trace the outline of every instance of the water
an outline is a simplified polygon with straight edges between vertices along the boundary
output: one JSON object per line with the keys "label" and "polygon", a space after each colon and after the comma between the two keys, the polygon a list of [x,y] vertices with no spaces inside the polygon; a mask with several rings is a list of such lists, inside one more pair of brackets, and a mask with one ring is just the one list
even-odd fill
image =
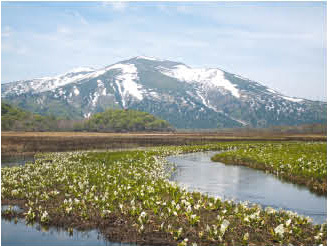
{"label": "water", "polygon": [[[304,187],[282,182],[273,176],[260,171],[240,166],[227,166],[221,163],[212,162],[210,159],[216,152],[207,152],[203,153],[194,153],[168,157],[168,160],[177,164],[177,169],[171,179],[185,186],[191,190],[196,190],[207,194],[237,201],[248,201],[266,206],[285,209],[295,211],[300,214],[312,217],[315,223],[323,223],[326,219],[327,215],[326,210],[326,197],[320,197],[313,194]],[[111,246],[116,246],[120,245],[129,246],[133,246],[136,244],[128,244],[114,243],[103,239],[97,230],[82,232],[74,230],[72,235],[61,229],[51,227],[46,230],[37,224],[30,226],[26,226],[25,221],[20,219],[17,223],[1,218],[1,245],[11,246],[12,245],[30,245],[67,246],[81,245],[100,246],[104,245]],[[24,165],[26,161],[33,162],[33,157],[18,157],[9,159],[2,159],[1,166],[5,166]],[[6,205],[1,207],[6,210]]]}
{"label": "water", "polygon": [[[15,223],[15,219],[9,220],[2,218],[1,221],[1,245],[6,246],[31,246],[29,245],[37,246],[41,246],[45,245],[50,246],[115,246],[136,246],[136,244],[118,243],[111,242],[102,237],[101,233],[96,230],[82,231],[75,230],[71,233],[60,228],[52,227],[44,227],[37,223],[33,225],[26,225],[26,221],[23,219],[18,219]],[[21,209],[14,205],[13,210],[19,211]],[[9,206],[2,206],[2,210],[6,209]]]}
{"label": "water", "polygon": [[25,165],[26,162],[34,162],[35,160],[33,155],[26,155],[28,156],[22,155],[18,155],[20,156],[1,156],[1,167],[5,167],[17,166]]}
{"label": "water", "polygon": [[[62,229],[53,227],[46,228],[36,223],[37,224],[27,226],[24,219],[20,219],[17,221],[1,218],[1,245],[6,246],[24,246],[26,245],[41,246],[45,245],[50,246],[81,246],[85,245],[90,246],[134,246],[137,244],[116,243],[105,240],[97,230],[83,231],[85,232],[74,230],[72,234]],[[1,166],[14,166],[25,165],[26,162],[34,162],[34,156],[13,156],[7,157],[1,156]],[[18,211],[21,211],[20,207],[15,206],[11,209]],[[5,210],[9,207],[4,205],[5,206],[1,206],[1,210]]]}
{"label": "water", "polygon": [[203,153],[194,153],[168,157],[167,160],[176,164],[177,168],[171,179],[186,187],[188,190],[206,193],[211,196],[238,201],[248,201],[252,203],[261,204],[263,207],[270,206],[276,209],[280,208],[297,212],[299,214],[311,217],[315,223],[321,223],[326,222],[327,216],[327,196],[317,196],[311,192],[305,187],[283,182],[272,175],[262,171],[240,166],[233,166],[211,161],[210,158],[218,152],[205,152]]}
{"label": "water", "polygon": [[84,245],[97,246],[108,245],[113,246],[122,244],[117,244],[108,242],[102,239],[98,232],[94,230],[93,231],[81,232],[74,230],[72,235],[65,231],[55,228],[50,228],[46,229],[37,224],[27,227],[24,220],[18,220],[17,225],[12,219],[12,221],[1,219],[1,245],[7,246],[28,245],[32,245],[36,246],[40,245],[55,246],[72,246],[77,245],[81,246]]}

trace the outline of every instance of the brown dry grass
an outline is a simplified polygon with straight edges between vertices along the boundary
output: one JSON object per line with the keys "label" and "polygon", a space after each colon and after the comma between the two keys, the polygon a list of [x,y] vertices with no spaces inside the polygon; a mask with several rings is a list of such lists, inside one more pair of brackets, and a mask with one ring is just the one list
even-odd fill
{"label": "brown dry grass", "polygon": [[177,145],[200,144],[216,142],[231,141],[288,141],[292,140],[303,141],[326,141],[327,137],[323,135],[315,135],[311,134],[307,135],[301,134],[293,135],[253,134],[250,133],[242,134],[230,132],[220,133],[202,133],[198,132],[188,133],[112,133],[78,132],[1,132],[1,149],[2,155],[30,154],[38,152],[72,151],[79,150],[106,149],[116,149],[138,147],[145,147],[171,145]]}

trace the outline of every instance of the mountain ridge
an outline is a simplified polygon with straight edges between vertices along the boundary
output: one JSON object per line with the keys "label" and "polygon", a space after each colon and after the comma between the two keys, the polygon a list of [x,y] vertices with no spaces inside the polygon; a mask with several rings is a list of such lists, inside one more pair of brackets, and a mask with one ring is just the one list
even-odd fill
{"label": "mountain ridge", "polygon": [[275,125],[293,125],[307,123],[326,122],[326,107],[327,103],[300,98],[286,96],[262,84],[218,68],[192,68],[182,63],[150,57],[138,56],[100,68],[80,67],[58,76],[19,81],[3,84],[1,90],[3,98],[28,110],[42,114],[51,113],[55,115],[65,115],[69,117],[86,118],[95,113],[103,111],[107,108],[135,109],[153,114],[166,120],[178,128],[205,128],[250,126],[255,127],[265,127]]}

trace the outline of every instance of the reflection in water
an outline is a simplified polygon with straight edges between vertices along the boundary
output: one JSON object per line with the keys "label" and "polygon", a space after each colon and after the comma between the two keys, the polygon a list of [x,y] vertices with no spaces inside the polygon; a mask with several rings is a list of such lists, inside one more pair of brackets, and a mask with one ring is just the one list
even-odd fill
{"label": "reflection in water", "polygon": [[72,234],[68,232],[61,229],[52,227],[48,228],[43,227],[38,224],[31,225],[27,226],[24,220],[20,219],[16,224],[13,219],[12,221],[6,220],[2,218],[1,221],[1,245],[10,246],[23,246],[28,245],[39,246],[43,245],[52,246],[104,246],[102,245],[111,246],[135,246],[136,244],[119,243],[115,243],[107,241],[103,238],[100,233],[95,230],[88,231],[84,231],[86,232],[74,230]]}
{"label": "reflection in water", "polygon": [[[97,230],[86,231],[84,232],[73,230],[73,235],[62,229],[53,227],[47,228],[41,226],[37,224],[27,226],[24,219],[19,219],[15,224],[15,220],[7,220],[1,217],[1,245],[10,246],[32,246],[39,246],[43,245],[52,246],[81,246],[85,245],[90,246],[100,246],[104,245],[109,246],[135,246],[135,244],[115,243],[105,240]],[[10,166],[25,165],[26,162],[34,162],[34,156],[13,156],[7,157],[1,156],[1,167]],[[19,212],[22,210],[18,207],[13,205],[12,210]],[[2,211],[9,208],[5,205],[0,207]]]}
{"label": "reflection in water", "polygon": [[17,224],[14,223],[14,221],[10,221],[3,219],[1,221],[1,244],[4,245],[45,245],[49,246],[53,245],[61,245],[59,246],[70,245],[114,245],[116,244],[111,244],[101,239],[99,235],[96,231],[80,232],[74,230],[72,235],[65,231],[54,228],[46,228],[36,224],[32,226],[27,226],[23,220],[19,220]]}
{"label": "reflection in water", "polygon": [[35,160],[33,155],[23,156],[25,155],[21,155],[17,156],[1,156],[1,167],[10,166],[8,167],[14,166],[18,166],[25,165],[26,162],[32,162],[33,164],[34,160]]}
{"label": "reflection in water", "polygon": [[321,196],[320,197],[310,192],[307,188],[292,184],[283,182],[279,180],[271,174],[267,174],[262,171],[257,170],[241,166],[232,166],[210,161],[210,157],[219,152],[206,152],[202,153],[194,153],[168,157],[167,160],[177,164],[177,170],[170,179],[176,181],[190,190],[194,190],[206,193],[211,196],[220,197],[224,199],[231,199],[237,201],[248,201],[252,203],[260,204],[264,207],[269,206],[276,208],[280,208],[294,211],[302,215],[309,216],[313,219],[315,223],[321,223],[326,222],[327,214],[327,197]]}
{"label": "reflection in water", "polygon": [[[248,201],[266,206],[270,206],[295,211],[300,214],[312,217],[316,223],[322,223],[326,221],[326,197],[319,197],[311,193],[305,188],[282,182],[273,176],[260,171],[240,166],[228,166],[223,164],[210,161],[210,157],[218,152],[207,152],[203,153],[194,153],[168,157],[168,160],[177,164],[177,169],[171,179],[185,186],[191,190],[196,190],[210,195],[227,199],[233,199],[237,201]],[[128,244],[114,243],[104,240],[96,230],[85,232],[74,231],[72,237],[66,231],[55,228],[50,228],[46,231],[38,225],[30,226],[26,226],[24,220],[19,220],[17,224],[12,221],[8,221],[1,218],[1,244],[10,246],[13,245],[33,245],[64,246],[85,245],[96,246],[101,245],[116,246],[121,245],[130,246],[136,244]],[[26,158],[19,162],[13,162],[22,165],[26,162]],[[2,159],[1,166],[5,164]],[[2,209],[7,209],[4,205]],[[33,161],[32,158],[27,161]],[[6,163],[14,163],[10,161]]]}

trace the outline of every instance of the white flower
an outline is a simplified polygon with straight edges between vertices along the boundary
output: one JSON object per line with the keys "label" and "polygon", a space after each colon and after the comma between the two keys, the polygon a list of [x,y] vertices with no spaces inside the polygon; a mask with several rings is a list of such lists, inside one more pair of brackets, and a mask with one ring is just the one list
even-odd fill
{"label": "white flower", "polygon": [[277,226],[274,230],[275,233],[282,237],[283,237],[284,231],[285,233],[284,226],[285,225],[281,224]]}
{"label": "white flower", "polygon": [[144,212],[141,212],[140,216],[143,218],[145,218],[147,214],[145,213],[147,212],[142,211]]}
{"label": "white flower", "polygon": [[286,221],[286,226],[289,226],[291,223],[291,219],[290,219]]}
{"label": "white flower", "polygon": [[270,207],[266,207],[265,209],[265,213],[266,212],[269,214],[273,214],[277,211],[276,210]]}
{"label": "white flower", "polygon": [[41,222],[46,222],[49,218],[47,211],[44,211],[42,214],[41,218]]}
{"label": "white flower", "polygon": [[315,240],[320,240],[322,238],[323,234],[324,233],[319,232],[321,233],[319,233],[315,236],[314,237]]}
{"label": "white flower", "polygon": [[228,220],[224,219],[221,225],[220,230],[220,231],[223,236],[230,223]]}
{"label": "white flower", "polygon": [[18,191],[15,189],[13,189],[11,193],[13,197],[14,196],[18,194]]}
{"label": "white flower", "polygon": [[249,233],[248,232],[244,234],[243,239],[244,241],[248,241],[249,237]]}

